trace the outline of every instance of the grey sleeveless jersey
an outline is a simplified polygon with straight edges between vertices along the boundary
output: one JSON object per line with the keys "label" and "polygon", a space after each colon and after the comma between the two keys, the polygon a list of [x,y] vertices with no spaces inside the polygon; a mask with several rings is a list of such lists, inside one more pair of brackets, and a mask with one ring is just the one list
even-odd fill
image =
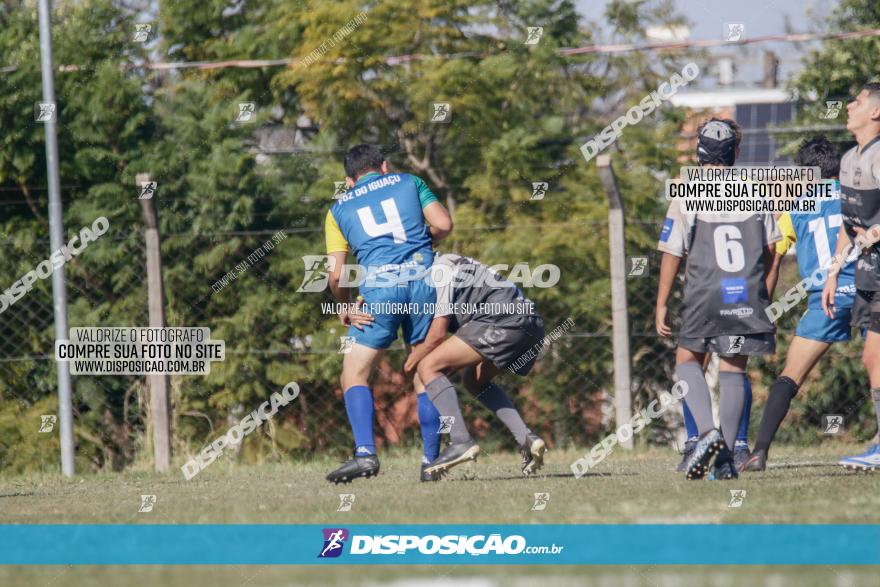
{"label": "grey sleeveless jersey", "polygon": [[525,297],[516,285],[497,274],[487,266],[472,258],[450,253],[436,256],[431,273],[436,291],[436,305],[435,316],[450,316],[453,322],[452,331],[472,320],[491,317],[495,321],[508,319],[512,317],[530,316],[537,313],[533,303]]}
{"label": "grey sleeveless jersey", "polygon": [[[844,224],[851,241],[856,237],[855,226],[867,229],[880,223],[880,135],[866,145],[859,154],[855,146],[842,157],[840,171],[841,195],[841,207],[844,218]],[[880,245],[876,245],[862,252],[856,264],[855,282],[857,289],[868,291],[880,291]]]}
{"label": "grey sleeveless jersey", "polygon": [[690,338],[703,338],[725,335],[772,333],[776,330],[764,311],[770,302],[765,283],[765,271],[764,252],[769,245],[766,227],[767,219],[762,215],[727,214],[696,217],[691,229],[690,245],[687,254],[682,314],[683,324],[680,336]]}

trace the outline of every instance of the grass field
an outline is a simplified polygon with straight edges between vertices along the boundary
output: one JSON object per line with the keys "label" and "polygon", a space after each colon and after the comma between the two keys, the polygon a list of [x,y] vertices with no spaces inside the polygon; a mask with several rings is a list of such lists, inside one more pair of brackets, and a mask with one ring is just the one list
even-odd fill
{"label": "grass field", "polygon": [[[587,476],[575,480],[568,466],[580,453],[549,451],[544,474],[527,480],[519,475],[518,456],[512,453],[483,454],[477,463],[460,466],[444,481],[428,484],[418,482],[417,452],[400,452],[382,455],[382,471],[377,478],[335,486],[324,481],[324,475],[338,463],[320,458],[302,463],[231,467],[219,461],[188,482],[177,469],[166,475],[134,472],[79,476],[72,480],[50,475],[0,479],[0,523],[323,523],[342,520],[353,523],[880,523],[880,474],[848,472],[835,464],[840,455],[862,451],[862,446],[835,443],[822,447],[774,449],[770,468],[763,474],[746,474],[736,481],[688,481],[671,470],[678,457],[668,449],[658,448],[630,453],[616,451]],[[356,500],[350,512],[336,512],[340,493],[354,493]],[[550,502],[544,511],[531,511],[535,492],[550,492]],[[731,488],[747,491],[742,507],[728,508]],[[138,513],[142,494],[157,495],[153,512]]]}
{"label": "grass field", "polygon": [[[666,448],[614,453],[592,475],[575,480],[567,466],[581,454],[570,452],[548,452],[548,464],[541,476],[524,480],[518,474],[518,456],[511,453],[484,454],[476,464],[457,468],[444,482],[419,484],[416,451],[383,454],[380,477],[333,487],[322,478],[337,462],[320,458],[304,463],[233,467],[219,461],[187,483],[178,470],[168,475],[139,472],[78,476],[72,480],[46,475],[0,479],[0,523],[254,523],[259,524],[350,523],[880,523],[880,475],[849,472],[835,465],[838,456],[859,451],[862,446],[836,444],[806,448],[780,447],[773,452],[772,468],[763,474],[751,474],[729,482],[689,482],[671,470],[678,457]],[[209,586],[357,585],[494,587],[504,585],[563,585],[700,586],[704,585],[845,586],[876,585],[876,569],[821,566],[810,570],[790,568],[620,567],[580,568],[428,567],[406,568],[379,567],[299,568],[270,566],[188,567],[0,567],[0,586],[94,585]],[[531,511],[535,492],[551,493],[546,511]],[[340,493],[356,494],[351,512],[336,512]],[[153,512],[138,513],[142,494],[157,495]],[[729,508],[731,488],[747,491],[742,507]]]}

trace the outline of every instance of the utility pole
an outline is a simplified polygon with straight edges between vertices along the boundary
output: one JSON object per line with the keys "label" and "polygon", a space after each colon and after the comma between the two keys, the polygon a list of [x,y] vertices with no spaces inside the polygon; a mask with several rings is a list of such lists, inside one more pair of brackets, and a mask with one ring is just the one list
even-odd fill
{"label": "utility pole", "polygon": [[[59,250],[63,244],[63,213],[60,194],[59,161],[56,124],[58,108],[55,100],[49,0],[38,0],[43,103],[52,109],[51,116],[44,120],[42,107],[40,119],[45,125],[46,150],[49,202],[50,245],[53,252]],[[58,388],[58,402],[61,455],[61,466],[63,475],[70,477],[74,475],[74,453],[72,403],[72,390],[69,363],[65,361],[56,361]],[[63,265],[53,271],[52,280],[54,319],[56,340],[69,340],[65,271]]]}
{"label": "utility pole", "polygon": [[[140,199],[145,227],[145,237],[149,322],[151,328],[165,328],[164,301],[160,238],[157,213],[152,193],[152,186],[148,194],[142,193]],[[154,374],[147,376],[149,386],[150,410],[153,433],[154,455],[154,464],[156,472],[164,472],[170,468],[171,451],[170,428],[170,405],[169,394],[170,382],[168,374]],[[136,181],[142,187],[152,182],[149,174],[137,174]]]}

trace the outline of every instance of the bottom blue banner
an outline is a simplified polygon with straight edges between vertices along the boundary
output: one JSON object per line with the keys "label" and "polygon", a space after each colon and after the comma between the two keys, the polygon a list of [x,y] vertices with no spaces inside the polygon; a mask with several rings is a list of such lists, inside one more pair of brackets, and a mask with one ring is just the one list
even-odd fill
{"label": "bottom blue banner", "polygon": [[880,525],[403,525],[337,525],[333,526],[311,525],[0,525],[0,564],[78,564],[89,565],[120,564],[207,565],[224,564],[446,564],[703,565],[880,565]]}

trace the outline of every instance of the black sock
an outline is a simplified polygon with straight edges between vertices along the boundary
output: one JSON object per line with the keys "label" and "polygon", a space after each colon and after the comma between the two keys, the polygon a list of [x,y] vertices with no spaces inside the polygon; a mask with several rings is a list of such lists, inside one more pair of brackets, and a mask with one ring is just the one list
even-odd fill
{"label": "black sock", "polygon": [[782,421],[788,412],[791,401],[797,393],[799,386],[788,377],[781,376],[773,383],[760,423],[756,444],[754,450],[768,451],[771,443]]}

